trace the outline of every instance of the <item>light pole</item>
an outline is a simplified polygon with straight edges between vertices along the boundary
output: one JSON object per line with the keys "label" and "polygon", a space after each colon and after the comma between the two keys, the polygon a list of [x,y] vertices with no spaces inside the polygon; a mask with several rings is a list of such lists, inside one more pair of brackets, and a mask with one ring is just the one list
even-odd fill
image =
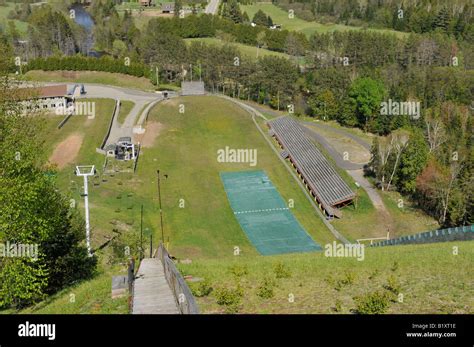
{"label": "light pole", "polygon": [[[159,202],[160,217],[161,233],[161,241],[164,245],[164,235],[163,222],[162,203],[161,195],[160,176],[160,170],[157,170],[157,178]],[[167,179],[168,177],[167,173],[166,175],[165,173],[164,178]]]}
{"label": "light pole", "polygon": [[158,88],[159,85],[159,77],[158,70],[158,66],[156,66],[155,68],[156,80],[156,84]]}
{"label": "light pole", "polygon": [[144,255],[143,242],[143,203],[141,206],[141,213],[140,236],[140,260],[143,259]]}
{"label": "light pole", "polygon": [[84,180],[84,193],[83,193],[85,204],[85,216],[86,226],[85,224],[86,230],[86,241],[88,256],[92,256],[91,250],[90,235],[90,224],[89,215],[88,192],[88,181],[87,177],[95,174],[95,165],[90,165],[88,166],[76,166],[75,174],[78,176],[82,176]]}

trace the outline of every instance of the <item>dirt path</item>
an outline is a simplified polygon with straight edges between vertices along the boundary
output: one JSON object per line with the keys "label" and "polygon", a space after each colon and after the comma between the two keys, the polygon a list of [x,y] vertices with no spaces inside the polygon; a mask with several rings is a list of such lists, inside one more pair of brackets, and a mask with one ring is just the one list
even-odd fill
{"label": "dirt path", "polygon": [[381,237],[386,236],[386,232],[389,231],[393,233],[394,225],[393,219],[390,213],[387,209],[378,191],[372,185],[364,176],[363,170],[346,170],[349,174],[367,193],[372,203],[378,212],[378,223],[383,231],[379,236]]}
{"label": "dirt path", "polygon": [[163,129],[164,127],[162,123],[156,122],[147,122],[149,123],[145,126],[146,130],[144,134],[142,135],[135,135],[135,138],[139,141],[141,145],[145,148],[153,147],[155,140],[159,135]]}
{"label": "dirt path", "polygon": [[84,135],[79,133],[73,133],[64,140],[57,145],[49,159],[49,162],[57,165],[58,169],[62,169],[69,164],[74,162],[80,150],[83,141]]}

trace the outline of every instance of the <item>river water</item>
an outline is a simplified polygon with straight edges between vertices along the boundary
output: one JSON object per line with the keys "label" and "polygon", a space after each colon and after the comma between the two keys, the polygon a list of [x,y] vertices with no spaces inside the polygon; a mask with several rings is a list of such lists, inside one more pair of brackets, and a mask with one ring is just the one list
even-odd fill
{"label": "river water", "polygon": [[93,50],[94,42],[93,29],[95,24],[91,16],[84,8],[84,7],[78,4],[74,4],[70,9],[75,11],[75,17],[74,19],[77,24],[81,26],[85,29],[87,33],[86,50],[88,56],[98,57],[102,54]]}

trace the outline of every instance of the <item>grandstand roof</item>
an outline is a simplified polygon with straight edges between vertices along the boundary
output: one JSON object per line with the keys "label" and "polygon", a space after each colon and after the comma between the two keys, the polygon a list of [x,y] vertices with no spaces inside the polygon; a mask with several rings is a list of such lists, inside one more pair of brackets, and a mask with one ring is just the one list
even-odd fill
{"label": "grandstand roof", "polygon": [[269,122],[269,125],[274,132],[274,135],[288,153],[290,158],[304,178],[307,183],[320,202],[324,205],[334,206],[351,200],[355,197],[354,193],[335,170],[329,162],[306,135],[299,123],[290,117],[281,117]]}

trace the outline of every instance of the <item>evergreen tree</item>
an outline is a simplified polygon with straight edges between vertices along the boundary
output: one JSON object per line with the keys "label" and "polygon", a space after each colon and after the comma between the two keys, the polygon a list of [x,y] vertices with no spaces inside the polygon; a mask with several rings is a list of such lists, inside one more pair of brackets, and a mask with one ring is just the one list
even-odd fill
{"label": "evergreen tree", "polygon": [[267,26],[268,24],[268,19],[266,14],[260,9],[255,13],[255,14],[252,21],[254,23],[257,25],[263,26]]}

